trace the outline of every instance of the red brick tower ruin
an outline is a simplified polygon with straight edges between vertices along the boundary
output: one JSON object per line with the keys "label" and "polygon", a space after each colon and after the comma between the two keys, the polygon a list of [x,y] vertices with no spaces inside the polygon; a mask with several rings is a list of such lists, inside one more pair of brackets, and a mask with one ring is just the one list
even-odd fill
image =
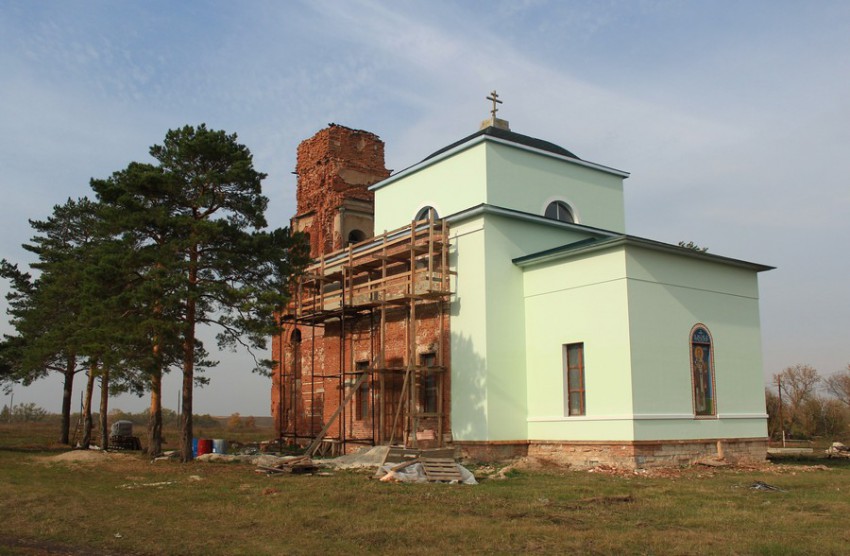
{"label": "red brick tower ruin", "polygon": [[311,256],[316,257],[345,247],[351,243],[356,243],[373,236],[373,194],[367,187],[391,175],[385,167],[384,156],[384,144],[377,135],[366,131],[351,129],[334,123],[298,146],[296,172],[298,177],[297,194],[297,214],[292,220],[292,230],[307,232],[310,236]]}
{"label": "red brick tower ruin", "polygon": [[272,380],[272,413],[282,442],[307,446],[321,454],[342,453],[363,445],[399,443],[416,446],[442,446],[452,438],[449,424],[448,231],[442,221],[424,220],[373,238],[374,195],[367,187],[390,176],[384,165],[384,143],[372,133],[332,124],[298,146],[297,214],[292,218],[292,229],[309,233],[313,261],[295,286],[293,300],[281,316],[281,332],[273,338],[272,355],[277,364]]}

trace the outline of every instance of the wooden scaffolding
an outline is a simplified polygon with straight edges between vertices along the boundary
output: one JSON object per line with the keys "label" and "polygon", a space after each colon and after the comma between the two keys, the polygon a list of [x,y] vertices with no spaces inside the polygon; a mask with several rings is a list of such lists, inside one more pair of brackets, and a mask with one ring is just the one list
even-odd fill
{"label": "wooden scaffolding", "polygon": [[[347,443],[370,444],[403,444],[416,447],[421,439],[430,445],[442,446],[450,427],[446,399],[448,383],[447,337],[450,284],[448,228],[442,220],[423,220],[322,256],[308,267],[297,283],[293,300],[282,316],[281,347],[286,333],[295,334],[300,342],[306,329],[310,329],[309,351],[294,350],[289,365],[285,365],[282,351],[279,364],[279,417],[285,413],[292,416],[286,424],[281,417],[279,424],[281,440],[298,443],[310,442],[309,453],[344,453]],[[339,337],[339,364],[332,369],[316,358],[317,329],[326,348],[331,328]],[[355,393],[368,392],[371,414],[369,431],[357,433],[345,424],[366,405],[352,407]],[[431,330],[435,327],[434,344],[425,348],[417,345],[417,324],[424,318],[432,319]],[[354,333],[369,336],[369,363],[354,360]],[[336,409],[329,417],[325,408],[328,393],[325,386],[319,394],[314,387],[318,383],[337,383]],[[396,345],[402,327],[405,346],[402,357],[387,358],[389,328]],[[301,389],[300,377],[309,376],[310,389]],[[427,389],[427,407],[423,407],[420,389]],[[419,429],[424,421],[430,426],[426,432]],[[312,421],[308,424],[296,422],[299,417]],[[428,358],[420,358],[426,349]]]}

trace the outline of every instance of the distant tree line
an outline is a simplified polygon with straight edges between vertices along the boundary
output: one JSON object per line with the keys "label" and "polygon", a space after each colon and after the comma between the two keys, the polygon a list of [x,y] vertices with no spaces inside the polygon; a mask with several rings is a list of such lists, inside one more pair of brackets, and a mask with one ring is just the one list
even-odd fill
{"label": "distant tree line", "polygon": [[[120,420],[129,421],[136,425],[147,426],[150,421],[150,409],[139,412],[129,412],[118,409],[114,409],[109,411],[109,420],[113,422]],[[215,428],[221,426],[220,420],[208,414],[195,414],[193,417],[193,423],[194,427]],[[180,425],[180,415],[174,410],[163,408],[161,418],[163,426],[167,426],[171,427]]]}
{"label": "distant tree line", "polygon": [[825,378],[814,368],[808,365],[794,365],[773,376],[773,388],[766,388],[766,399],[770,438],[781,439],[784,429],[786,438],[799,439],[809,439],[820,437],[845,440],[850,438],[850,364],[846,369]]}
{"label": "distant tree line", "polygon": [[[214,365],[196,334],[198,325],[216,325],[219,347],[243,347],[251,353],[264,348],[267,338],[276,330],[275,313],[287,302],[290,280],[307,261],[308,250],[304,239],[285,228],[266,231],[265,211],[269,200],[261,194],[261,182],[267,175],[254,170],[251,152],[232,134],[209,129],[203,124],[168,131],[162,144],[149,148],[155,164],[134,162],[105,179],[91,179],[92,198],[66,199],[46,220],[29,220],[36,234],[22,247],[36,257],[29,271],[6,260],[0,261],[0,276],[10,283],[6,297],[14,335],[6,335],[0,345],[0,381],[27,385],[53,372],[64,376],[60,442],[70,442],[71,397],[75,375],[85,372],[83,446],[91,441],[94,414],[100,413],[103,446],[107,444],[108,395],[122,392],[149,393],[148,450],[154,455],[161,453],[163,416],[161,387],[163,374],[174,368],[182,373],[181,451],[184,462],[192,458],[194,385],[206,383],[202,371]],[[94,412],[92,394],[95,380],[101,380],[100,412]],[[254,371],[268,373],[272,363],[254,354]]]}
{"label": "distant tree line", "polygon": [[0,423],[27,422],[38,422],[46,420],[50,415],[47,411],[33,403],[23,403],[12,406],[4,405],[0,413]]}

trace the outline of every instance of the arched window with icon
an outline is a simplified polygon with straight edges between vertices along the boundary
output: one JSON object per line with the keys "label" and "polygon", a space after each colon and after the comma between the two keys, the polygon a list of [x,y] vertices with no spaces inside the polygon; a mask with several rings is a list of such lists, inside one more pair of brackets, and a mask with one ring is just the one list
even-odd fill
{"label": "arched window with icon", "polygon": [[702,324],[697,324],[691,329],[690,338],[690,356],[694,414],[698,417],[706,417],[717,416],[713,345],[712,337],[707,327]]}

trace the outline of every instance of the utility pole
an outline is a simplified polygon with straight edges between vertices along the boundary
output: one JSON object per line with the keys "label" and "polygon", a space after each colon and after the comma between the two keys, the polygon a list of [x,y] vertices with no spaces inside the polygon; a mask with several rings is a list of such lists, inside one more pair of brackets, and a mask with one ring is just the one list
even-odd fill
{"label": "utility pole", "polygon": [[784,449],[786,446],[786,440],[785,425],[783,415],[782,391],[781,386],[781,378],[778,374],[776,377],[778,393],[779,401],[779,414],[780,422],[782,437],[782,445]]}

